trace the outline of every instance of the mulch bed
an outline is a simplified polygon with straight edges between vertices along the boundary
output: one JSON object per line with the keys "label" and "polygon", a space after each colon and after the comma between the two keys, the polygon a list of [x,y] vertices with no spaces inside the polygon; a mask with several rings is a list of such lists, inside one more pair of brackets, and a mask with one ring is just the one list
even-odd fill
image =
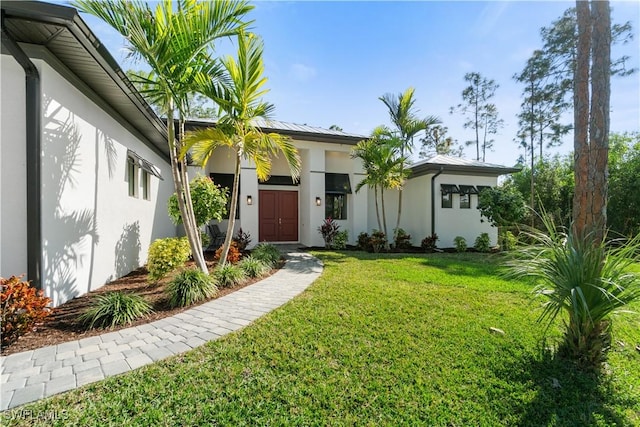
{"label": "mulch bed", "polygon": [[[148,323],[174,315],[205,302],[182,308],[171,308],[164,290],[172,277],[166,277],[156,283],[151,283],[147,281],[148,272],[145,267],[141,267],[125,276],[109,283],[96,290],[70,300],[56,308],[44,324],[37,326],[34,330],[23,336],[13,343],[1,350],[2,356],[89,337],[119,330]],[[149,315],[130,324],[106,330],[102,328],[86,329],[86,326],[78,322],[78,317],[89,307],[94,296],[113,291],[123,291],[141,295],[152,305],[154,312]],[[284,264],[282,260],[278,267],[259,279],[250,279],[233,288],[221,288],[215,298],[221,297],[250,285],[276,272]],[[218,263],[213,260],[214,253],[205,252],[205,259],[210,270]],[[190,261],[185,266],[191,266],[195,264]]]}

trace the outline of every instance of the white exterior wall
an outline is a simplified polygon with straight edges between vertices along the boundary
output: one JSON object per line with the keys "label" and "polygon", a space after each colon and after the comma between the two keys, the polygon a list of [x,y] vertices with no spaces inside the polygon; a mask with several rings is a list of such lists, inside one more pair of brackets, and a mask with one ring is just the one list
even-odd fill
{"label": "white exterior wall", "polygon": [[[255,172],[255,165],[249,161],[242,161],[240,196],[240,218],[236,223],[235,232],[240,227],[252,237],[251,247],[258,243],[259,229],[259,190],[298,191],[298,209],[299,223],[298,232],[300,244],[308,246],[324,246],[324,241],[317,230],[325,217],[325,182],[324,173],[349,173],[352,190],[362,177],[361,163],[350,158],[351,145],[336,144],[311,141],[293,140],[294,145],[298,148],[302,163],[300,184],[295,186],[272,186],[259,184]],[[354,193],[347,196],[347,220],[339,221],[341,228],[349,231],[349,243],[355,243],[358,233],[367,229],[367,207],[368,195],[365,190],[358,194]],[[215,152],[203,173],[233,173],[232,159],[223,148]],[[271,175],[289,175],[290,171],[284,158],[280,156],[273,159]],[[254,203],[250,206],[246,204],[246,195],[251,195]],[[227,220],[220,223],[221,231],[227,228]],[[321,207],[315,204],[316,196],[322,199]]]}
{"label": "white exterior wall", "polygon": [[454,247],[454,237],[459,236],[465,237],[468,247],[472,247],[477,237],[482,233],[487,232],[491,240],[491,245],[497,245],[497,228],[493,227],[486,219],[483,220],[477,207],[478,195],[471,195],[470,204],[470,209],[460,209],[460,198],[459,194],[453,194],[452,208],[442,208],[440,184],[495,186],[497,185],[497,177],[454,175],[442,174],[435,179],[435,203],[435,230],[440,239],[436,242],[438,247]]}
{"label": "white exterior wall", "polygon": [[[99,287],[111,280],[124,275],[146,262],[149,244],[155,239],[175,235],[176,231],[167,214],[167,201],[173,190],[170,165],[61,76],[44,61],[34,60],[41,72],[42,90],[42,184],[43,288],[55,305]],[[150,201],[142,198],[141,179],[138,186],[139,197],[130,197],[128,193],[127,168],[127,148],[132,150],[159,168],[165,181],[150,176]]]}
{"label": "white exterior wall", "polygon": [[0,277],[18,276],[27,273],[27,230],[26,222],[27,214],[26,191],[26,124],[24,119],[26,106],[25,93],[25,76],[22,68],[10,55],[1,55],[0,66],[1,81],[0,92],[1,103],[0,108]]}

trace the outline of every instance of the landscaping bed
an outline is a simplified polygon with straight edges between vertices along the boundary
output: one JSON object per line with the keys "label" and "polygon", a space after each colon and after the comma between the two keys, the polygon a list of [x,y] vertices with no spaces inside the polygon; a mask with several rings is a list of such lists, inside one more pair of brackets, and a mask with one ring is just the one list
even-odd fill
{"label": "landscaping bed", "polygon": [[[169,298],[164,290],[174,276],[172,274],[152,284],[148,277],[148,271],[146,267],[140,267],[123,277],[110,282],[96,290],[70,300],[56,308],[46,321],[8,346],[2,348],[1,355],[5,356],[16,353],[89,337],[130,327],[145,324],[171,316],[206,302],[204,301],[190,306],[174,308],[169,304]],[[117,326],[112,329],[96,328],[88,329],[86,325],[79,321],[79,316],[89,308],[97,295],[104,294],[115,291],[121,291],[141,296],[153,306],[153,312],[143,318],[137,320],[130,324]],[[285,261],[281,260],[279,264],[267,274],[259,278],[245,280],[241,283],[231,288],[219,288],[217,295],[211,299],[219,298],[243,288],[267,277],[282,267]],[[204,252],[205,258],[210,271],[218,264],[214,259],[214,252]],[[188,268],[194,266],[193,261],[189,261],[184,265]]]}

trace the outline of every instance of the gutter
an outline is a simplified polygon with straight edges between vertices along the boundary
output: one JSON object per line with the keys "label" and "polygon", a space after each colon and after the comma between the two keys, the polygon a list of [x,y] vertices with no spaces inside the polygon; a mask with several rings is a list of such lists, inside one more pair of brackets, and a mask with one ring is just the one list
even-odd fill
{"label": "gutter", "polygon": [[441,166],[439,170],[436,174],[432,176],[431,181],[431,235],[437,234],[435,232],[435,180],[439,175],[443,173],[445,167]]}
{"label": "gutter", "polygon": [[5,25],[5,10],[1,11],[1,36],[2,44],[24,70],[26,83],[25,89],[26,111],[26,184],[27,224],[27,275],[29,280],[36,289],[42,289],[41,277],[42,265],[41,194],[41,164],[40,160],[41,144],[41,100],[40,75],[35,65],[18,45],[8,32]]}

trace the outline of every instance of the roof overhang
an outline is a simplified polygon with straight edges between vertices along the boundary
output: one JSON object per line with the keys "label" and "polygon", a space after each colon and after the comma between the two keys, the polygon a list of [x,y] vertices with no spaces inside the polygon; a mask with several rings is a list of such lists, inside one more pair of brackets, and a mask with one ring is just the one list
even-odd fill
{"label": "roof overhang", "polygon": [[93,33],[79,15],[75,8],[40,2],[2,2],[1,6],[7,30],[18,43],[43,46],[78,78],[104,105],[100,105],[111,115],[133,133],[144,141],[168,162],[169,156],[166,128],[165,124],[160,120],[138,92],[106,48]]}
{"label": "roof overhang", "polygon": [[495,166],[455,165],[439,163],[420,163],[422,164],[413,165],[411,168],[412,173],[409,179],[425,175],[441,172],[446,174],[457,175],[490,176],[495,177],[502,175],[519,172],[522,169],[513,167]]}

